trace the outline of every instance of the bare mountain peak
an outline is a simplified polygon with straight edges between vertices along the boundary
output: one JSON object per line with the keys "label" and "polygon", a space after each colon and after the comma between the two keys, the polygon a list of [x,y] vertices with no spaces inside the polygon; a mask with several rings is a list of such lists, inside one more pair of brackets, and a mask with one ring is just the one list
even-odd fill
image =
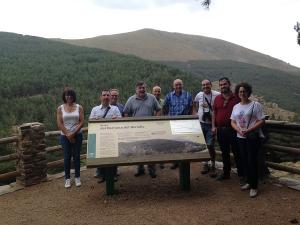
{"label": "bare mountain peak", "polygon": [[179,61],[184,62],[192,60],[228,60],[247,63],[267,67],[284,71],[300,72],[300,68],[295,67],[283,61],[255,51],[246,48],[223,40],[197,35],[192,35],[173,32],[168,32],[147,28],[126,33],[99,36],[92,38],[76,40],[64,40],[62,41],[81,46],[98,48],[121,53],[124,54],[131,54],[146,59],[158,61]]}

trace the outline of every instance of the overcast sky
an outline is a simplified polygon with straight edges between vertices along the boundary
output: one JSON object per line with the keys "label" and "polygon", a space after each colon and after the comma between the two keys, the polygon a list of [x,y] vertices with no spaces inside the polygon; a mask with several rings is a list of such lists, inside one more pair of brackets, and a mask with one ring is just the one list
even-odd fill
{"label": "overcast sky", "polygon": [[167,31],[207,36],[225,40],[263,53],[300,67],[300,47],[296,41],[297,33],[293,28],[297,21],[300,21],[300,0],[212,0],[212,4],[209,10],[205,10],[201,5],[201,0],[25,0],[0,0],[0,31],[4,31],[50,38],[62,38],[75,39],[127,32],[145,28],[150,28]]}

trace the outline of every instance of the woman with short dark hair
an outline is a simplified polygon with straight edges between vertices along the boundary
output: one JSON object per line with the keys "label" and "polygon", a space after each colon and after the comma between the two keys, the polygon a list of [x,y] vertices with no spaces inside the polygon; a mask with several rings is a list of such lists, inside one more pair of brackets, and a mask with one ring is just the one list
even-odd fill
{"label": "woman with short dark hair", "polygon": [[237,134],[239,149],[241,156],[241,160],[246,176],[246,184],[241,187],[242,190],[250,189],[250,197],[257,197],[258,175],[258,154],[260,146],[260,137],[264,137],[261,128],[264,123],[264,116],[261,104],[255,101],[250,100],[249,98],[252,92],[252,87],[247,83],[241,83],[236,86],[235,91],[236,95],[240,98],[241,102],[234,106],[231,116],[231,126],[236,130]]}
{"label": "woman with short dark hair", "polygon": [[84,119],[84,114],[82,106],[76,103],[76,94],[74,90],[68,88],[64,90],[62,95],[62,99],[64,103],[57,108],[57,125],[61,132],[60,138],[60,142],[63,149],[64,155],[64,160],[65,182],[65,188],[71,188],[71,178],[70,173],[71,161],[72,155],[75,168],[75,184],[77,187],[81,186],[80,175],[80,153],[82,145],[82,133],[81,129],[83,125]]}

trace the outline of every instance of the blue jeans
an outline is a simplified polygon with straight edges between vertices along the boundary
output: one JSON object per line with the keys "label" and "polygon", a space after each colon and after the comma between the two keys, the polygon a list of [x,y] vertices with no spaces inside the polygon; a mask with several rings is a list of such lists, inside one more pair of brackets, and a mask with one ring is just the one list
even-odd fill
{"label": "blue jeans", "polygon": [[75,136],[75,143],[71,143],[67,138],[65,135],[60,135],[60,143],[63,149],[64,155],[64,163],[65,179],[70,179],[71,158],[73,155],[73,159],[75,170],[75,178],[80,177],[80,154],[82,146],[82,142],[83,138],[82,133],[77,133]]}
{"label": "blue jeans", "polygon": [[205,140],[207,145],[213,147],[214,147],[215,141],[215,137],[213,133],[212,132],[212,124],[205,123],[201,123],[201,126]]}

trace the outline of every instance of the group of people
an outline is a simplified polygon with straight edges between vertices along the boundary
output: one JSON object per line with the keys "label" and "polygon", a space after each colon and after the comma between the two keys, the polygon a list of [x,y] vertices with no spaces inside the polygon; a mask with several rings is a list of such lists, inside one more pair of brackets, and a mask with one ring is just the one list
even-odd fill
{"label": "group of people", "polygon": [[[199,119],[209,152],[211,161],[211,167],[206,162],[203,167],[202,174],[208,174],[212,177],[216,177],[219,182],[230,178],[231,165],[230,152],[234,153],[233,154],[242,191],[250,189],[250,197],[256,197],[258,193],[257,189],[258,185],[258,155],[260,147],[260,142],[263,135],[261,128],[263,126],[265,117],[263,113],[262,106],[259,102],[254,101],[249,98],[252,92],[252,87],[247,83],[241,83],[236,86],[232,93],[230,80],[226,77],[219,78],[220,93],[216,91],[212,90],[212,83],[208,80],[202,80],[202,91],[197,94],[195,98],[196,108],[198,108]],[[214,147],[215,141],[216,136],[222,154],[223,172],[218,176],[215,168],[215,157],[216,153]]]}
{"label": "group of people", "polygon": [[[221,93],[212,90],[212,82],[206,79],[202,81],[202,89],[193,100],[191,93],[183,90],[183,81],[179,79],[174,80],[173,85],[173,90],[166,95],[165,99],[161,99],[161,88],[158,86],[154,86],[151,94],[146,91],[146,83],[142,81],[138,81],[135,86],[135,94],[130,97],[124,106],[118,102],[119,91],[116,89],[105,89],[100,92],[100,105],[93,108],[88,119],[131,117],[158,116],[163,115],[173,116],[198,114],[201,126],[210,156],[210,166],[207,161],[203,167],[202,174],[208,174],[220,181],[230,178],[231,165],[230,160],[230,150],[232,151],[240,180],[242,190],[250,189],[250,197],[255,197],[257,193],[258,173],[257,168],[257,164],[260,139],[263,135],[260,127],[264,124],[264,117],[261,104],[249,99],[252,92],[252,87],[246,83],[241,83],[236,86],[234,94],[231,90],[231,84],[227,76],[219,79],[219,85]],[[64,152],[65,188],[71,187],[70,168],[72,155],[75,167],[75,186],[81,186],[80,173],[80,153],[82,142],[82,134],[81,129],[83,125],[84,115],[82,106],[76,104],[76,95],[74,91],[68,88],[63,92],[62,99],[64,103],[57,108],[57,123],[61,132],[60,141]],[[218,176],[215,167],[215,138],[216,136],[222,153],[223,169],[223,173]],[[154,178],[157,176],[155,164],[149,164],[147,167],[150,177]],[[98,168],[95,176],[100,178],[99,182],[105,181],[105,169]],[[139,165],[137,169],[136,177],[146,174],[144,165]],[[179,166],[179,162],[174,162],[170,169],[175,169]],[[114,169],[115,180],[119,179],[118,178],[117,166]],[[160,168],[164,169],[164,164],[160,164]]]}

